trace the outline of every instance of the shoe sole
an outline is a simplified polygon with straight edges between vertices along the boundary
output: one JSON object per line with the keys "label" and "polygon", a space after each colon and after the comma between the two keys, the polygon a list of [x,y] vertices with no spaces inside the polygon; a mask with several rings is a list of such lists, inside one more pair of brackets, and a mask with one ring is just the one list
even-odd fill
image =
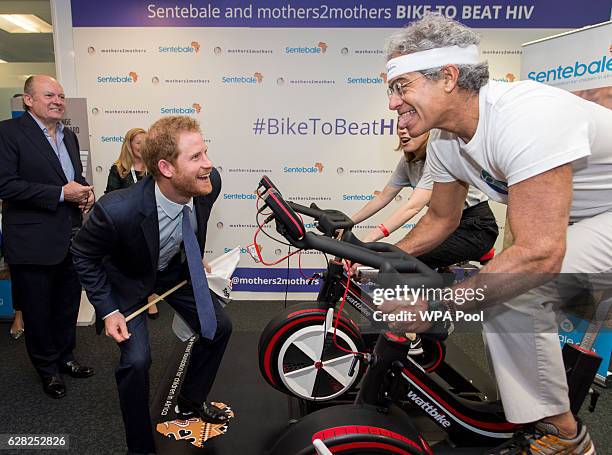
{"label": "shoe sole", "polygon": [[194,412],[181,412],[178,406],[179,405],[175,405],[175,412],[177,416],[177,419],[182,420],[186,420],[193,417],[200,417]]}
{"label": "shoe sole", "polygon": [[15,332],[13,332],[9,331],[11,337],[15,340],[19,339],[20,338],[24,335],[24,331],[23,330],[19,330]]}

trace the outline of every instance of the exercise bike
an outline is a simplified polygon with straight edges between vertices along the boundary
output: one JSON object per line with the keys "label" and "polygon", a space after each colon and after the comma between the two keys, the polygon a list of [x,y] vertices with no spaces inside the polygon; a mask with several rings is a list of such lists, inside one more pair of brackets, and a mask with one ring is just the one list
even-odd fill
{"label": "exercise bike", "polygon": [[[327,401],[347,393],[359,382],[367,364],[367,369],[354,403],[326,408],[306,416],[280,439],[272,450],[272,455],[314,453],[313,441],[318,439],[334,453],[431,453],[431,449],[414,428],[408,416],[401,408],[408,406],[419,409],[443,430],[455,445],[493,445],[512,436],[519,426],[506,422],[499,401],[492,401],[469,379],[459,373],[445,358],[444,328],[437,327],[435,336],[425,337],[424,355],[419,359],[408,356],[409,344],[401,337],[389,332],[378,336],[372,352],[367,352],[369,343],[358,325],[344,312],[335,312],[335,305],[343,294],[348,302],[365,316],[377,310],[364,292],[345,278],[339,263],[332,261],[328,266],[317,305],[301,304],[286,309],[267,326],[260,339],[260,368],[267,382],[282,392],[310,401]],[[268,178],[263,177],[258,191],[265,203],[272,211],[278,232],[297,248],[318,250],[380,269],[387,281],[386,286],[405,285],[412,287],[438,287],[443,284],[440,276],[412,257],[391,245],[380,243],[363,244],[350,233],[353,222],[341,212],[308,207],[284,201],[281,194]],[[315,218],[322,235],[306,231],[297,212]],[[341,241],[332,237],[338,229],[346,230]]]}

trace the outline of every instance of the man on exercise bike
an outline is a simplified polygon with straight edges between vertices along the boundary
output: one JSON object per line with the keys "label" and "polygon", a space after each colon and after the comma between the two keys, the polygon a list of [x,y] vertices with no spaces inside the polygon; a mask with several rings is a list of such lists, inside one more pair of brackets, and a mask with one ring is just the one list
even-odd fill
{"label": "man on exercise bike", "polygon": [[[586,427],[576,420],[570,411],[567,386],[553,307],[561,302],[553,279],[559,272],[596,274],[612,272],[612,111],[561,90],[530,81],[511,83],[489,81],[488,64],[479,62],[479,38],[472,30],[450,19],[431,14],[392,35],[387,46],[389,93],[389,108],[398,112],[400,127],[406,127],[413,137],[435,128],[443,131],[438,138],[430,141],[427,158],[434,183],[429,211],[397,246],[417,257],[433,249],[457,227],[469,184],[477,187],[491,198],[508,206],[508,220],[515,242],[486,265],[480,274],[454,286],[452,291],[487,287],[484,332],[507,420],[532,426],[490,454],[594,454],[595,450]],[[407,310],[414,313],[441,306],[451,312],[481,309],[475,301],[459,305],[452,301],[393,301],[385,302],[381,309],[389,314]],[[425,332],[430,324],[417,318],[417,322],[401,323],[394,327],[402,331]]]}

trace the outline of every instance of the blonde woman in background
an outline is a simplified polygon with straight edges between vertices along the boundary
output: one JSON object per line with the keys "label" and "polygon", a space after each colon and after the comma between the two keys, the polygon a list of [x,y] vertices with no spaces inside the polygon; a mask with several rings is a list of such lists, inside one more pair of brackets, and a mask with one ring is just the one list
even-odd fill
{"label": "blonde woman in background", "polygon": [[119,157],[113,164],[109,172],[105,193],[112,191],[129,187],[143,178],[146,173],[145,165],[142,160],[141,151],[146,134],[145,130],[141,128],[132,128],[126,134],[121,149]]}
{"label": "blonde woman in background", "polygon": [[[146,135],[146,131],[141,128],[131,128],[125,135],[121,150],[119,157],[115,162],[110,169],[105,193],[121,189],[127,188],[141,180],[146,174],[146,168],[142,160],[142,148]],[[152,319],[156,319],[160,316],[156,305],[152,305],[148,310],[148,316]],[[155,298],[152,295],[149,299]]]}

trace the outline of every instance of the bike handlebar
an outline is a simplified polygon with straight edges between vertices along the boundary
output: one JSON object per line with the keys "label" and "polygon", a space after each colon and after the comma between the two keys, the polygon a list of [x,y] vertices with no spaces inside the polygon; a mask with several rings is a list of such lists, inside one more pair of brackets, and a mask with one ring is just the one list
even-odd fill
{"label": "bike handlebar", "polygon": [[[322,210],[314,204],[308,207],[296,203],[284,201],[281,194],[268,177],[264,176],[259,185],[265,189],[263,196],[265,203],[272,211],[277,227],[277,231],[287,239],[294,246],[301,249],[314,249],[379,269],[386,277],[380,277],[388,285],[405,285],[411,287],[439,287],[443,284],[441,276],[417,259],[394,245],[380,242],[363,243],[349,229],[355,224],[348,216],[337,210]],[[327,235],[319,235],[312,232],[306,232],[302,220],[295,212],[314,218],[318,223],[318,228]],[[339,229],[348,229],[339,240],[331,237]],[[402,276],[399,272],[407,273]]]}

